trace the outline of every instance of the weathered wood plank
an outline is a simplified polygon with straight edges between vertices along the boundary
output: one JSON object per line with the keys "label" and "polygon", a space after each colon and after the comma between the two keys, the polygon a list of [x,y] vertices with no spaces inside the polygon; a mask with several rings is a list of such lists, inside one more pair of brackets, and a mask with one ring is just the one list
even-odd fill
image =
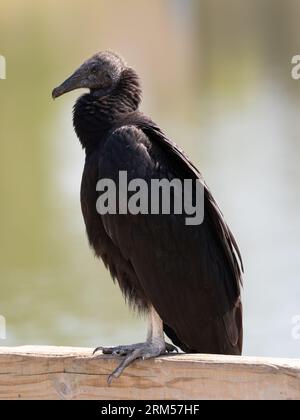
{"label": "weathered wood plank", "polygon": [[170,355],[147,361],[137,361],[124,372],[123,376],[108,386],[106,381],[108,374],[116,367],[117,359],[101,355],[93,358],[91,349],[48,347],[26,347],[13,348],[0,347],[0,399],[261,399],[300,399],[300,360],[273,359],[206,355]]}

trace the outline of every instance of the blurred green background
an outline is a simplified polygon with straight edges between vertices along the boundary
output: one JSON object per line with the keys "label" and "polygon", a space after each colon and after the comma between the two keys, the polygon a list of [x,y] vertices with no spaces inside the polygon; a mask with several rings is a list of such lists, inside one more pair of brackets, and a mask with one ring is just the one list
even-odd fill
{"label": "blurred green background", "polygon": [[130,312],[100,261],[95,260],[88,246],[79,203],[79,192],[84,156],[72,128],[72,106],[79,92],[74,92],[53,103],[50,91],[93,53],[107,49],[118,51],[138,72],[143,82],[144,92],[143,110],[159,123],[166,133],[184,148],[203,173],[239,242],[245,262],[244,295],[245,319],[245,354],[299,357],[300,342],[292,338],[292,317],[300,313],[300,219],[299,183],[300,123],[299,113],[300,83],[291,78],[291,57],[300,53],[300,1],[296,0],[100,0],[43,0],[2,0],[0,8],[0,52],[7,60],[7,80],[0,80],[0,198],[0,312],[7,320],[7,340],[0,340],[0,345],[47,344],[58,345],[91,346],[139,341],[145,336],[145,322]]}

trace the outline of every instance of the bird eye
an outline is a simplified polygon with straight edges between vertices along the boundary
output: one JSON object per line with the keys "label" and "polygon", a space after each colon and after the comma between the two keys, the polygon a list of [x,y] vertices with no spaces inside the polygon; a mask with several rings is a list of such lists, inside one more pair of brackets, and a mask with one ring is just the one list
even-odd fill
{"label": "bird eye", "polygon": [[105,72],[104,77],[107,82],[111,82],[112,80],[112,76],[107,72]]}
{"label": "bird eye", "polygon": [[92,74],[94,74],[98,72],[98,66],[97,65],[93,65],[91,68],[91,70],[90,70]]}

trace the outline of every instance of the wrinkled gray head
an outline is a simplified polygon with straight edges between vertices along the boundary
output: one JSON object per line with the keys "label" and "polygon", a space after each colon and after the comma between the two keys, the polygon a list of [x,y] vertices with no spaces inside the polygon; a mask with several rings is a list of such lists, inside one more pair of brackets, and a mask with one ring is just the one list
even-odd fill
{"label": "wrinkled gray head", "polygon": [[120,79],[122,72],[126,67],[124,61],[117,54],[110,52],[101,52],[96,54],[86,61],[67,79],[60,85],[53,90],[52,97],[56,98],[68,92],[81,88],[87,88],[97,95],[102,96],[100,95],[108,94],[116,86]]}

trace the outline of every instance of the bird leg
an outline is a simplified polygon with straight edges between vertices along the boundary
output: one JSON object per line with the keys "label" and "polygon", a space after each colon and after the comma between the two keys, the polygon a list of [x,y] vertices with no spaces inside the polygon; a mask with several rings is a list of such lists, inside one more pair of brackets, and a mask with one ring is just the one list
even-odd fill
{"label": "bird leg", "polygon": [[129,366],[135,359],[143,359],[143,360],[156,357],[171,352],[178,351],[175,346],[165,342],[162,321],[153,307],[151,307],[149,314],[149,324],[147,338],[146,342],[129,345],[113,347],[109,348],[99,347],[94,351],[94,354],[101,349],[103,354],[108,354],[120,356],[126,356],[119,365],[108,378],[108,384],[111,384],[112,380],[119,377],[127,366]]}

